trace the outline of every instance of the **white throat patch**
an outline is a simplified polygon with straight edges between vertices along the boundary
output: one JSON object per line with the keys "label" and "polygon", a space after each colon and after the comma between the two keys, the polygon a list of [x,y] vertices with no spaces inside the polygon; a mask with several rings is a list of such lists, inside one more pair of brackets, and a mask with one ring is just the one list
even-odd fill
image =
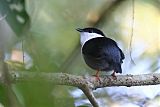
{"label": "white throat patch", "polygon": [[101,35],[96,33],[91,33],[85,32],[81,32],[80,35],[80,40],[82,47],[88,40],[99,37],[105,37]]}

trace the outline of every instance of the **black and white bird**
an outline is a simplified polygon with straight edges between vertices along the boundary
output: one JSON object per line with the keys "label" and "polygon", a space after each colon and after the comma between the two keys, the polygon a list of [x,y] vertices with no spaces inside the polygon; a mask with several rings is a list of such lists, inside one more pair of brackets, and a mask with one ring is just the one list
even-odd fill
{"label": "black and white bird", "polygon": [[95,76],[96,76],[97,79],[100,80],[99,77],[99,71],[109,71],[113,70],[112,76],[116,78],[115,73],[122,73],[121,64],[122,64],[125,57],[121,49],[120,49],[115,41],[105,36],[103,32],[98,29],[94,28],[83,28],[85,29],[77,28],[79,29],[75,29],[80,32],[80,40],[82,48],[81,47],[83,57],[87,65],[93,69],[97,71]]}

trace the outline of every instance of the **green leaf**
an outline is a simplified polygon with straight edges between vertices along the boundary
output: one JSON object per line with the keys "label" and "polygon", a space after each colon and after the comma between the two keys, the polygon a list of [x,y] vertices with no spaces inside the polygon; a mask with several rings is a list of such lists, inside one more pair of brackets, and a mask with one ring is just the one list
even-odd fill
{"label": "green leaf", "polygon": [[14,0],[0,0],[0,14],[3,15],[1,16],[6,15],[6,18],[5,18],[7,22],[18,37],[19,36],[22,34],[24,27],[26,24],[27,23],[28,23],[29,18],[25,10],[25,7],[24,0],[17,0],[17,2],[14,2]]}

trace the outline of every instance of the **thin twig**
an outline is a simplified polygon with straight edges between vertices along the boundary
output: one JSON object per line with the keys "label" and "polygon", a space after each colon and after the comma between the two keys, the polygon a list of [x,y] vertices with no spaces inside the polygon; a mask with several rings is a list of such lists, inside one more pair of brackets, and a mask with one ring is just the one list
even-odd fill
{"label": "thin twig", "polygon": [[22,37],[22,53],[23,63],[24,65],[24,59],[25,61],[24,57],[25,59],[24,50],[24,39]]}
{"label": "thin twig", "polygon": [[87,97],[93,106],[94,107],[99,107],[98,102],[97,102],[95,97],[94,96],[93,91],[91,90],[92,89],[87,86],[80,89],[83,91],[83,92]]}
{"label": "thin twig", "polygon": [[134,19],[134,12],[135,14],[134,10],[135,4],[134,5],[134,0],[132,0],[132,24],[131,35],[129,47],[129,53],[131,60],[131,61],[135,66],[135,63],[132,57],[132,45],[134,32],[134,21],[135,17]]}
{"label": "thin twig", "polygon": [[5,16],[0,17],[0,21],[6,18],[7,16],[7,14],[3,15]]}

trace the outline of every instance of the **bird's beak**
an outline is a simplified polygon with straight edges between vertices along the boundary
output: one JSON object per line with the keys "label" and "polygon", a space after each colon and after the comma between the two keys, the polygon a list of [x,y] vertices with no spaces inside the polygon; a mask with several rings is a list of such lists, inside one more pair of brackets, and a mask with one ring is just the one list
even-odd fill
{"label": "bird's beak", "polygon": [[82,32],[84,30],[80,28],[75,29],[79,32]]}

